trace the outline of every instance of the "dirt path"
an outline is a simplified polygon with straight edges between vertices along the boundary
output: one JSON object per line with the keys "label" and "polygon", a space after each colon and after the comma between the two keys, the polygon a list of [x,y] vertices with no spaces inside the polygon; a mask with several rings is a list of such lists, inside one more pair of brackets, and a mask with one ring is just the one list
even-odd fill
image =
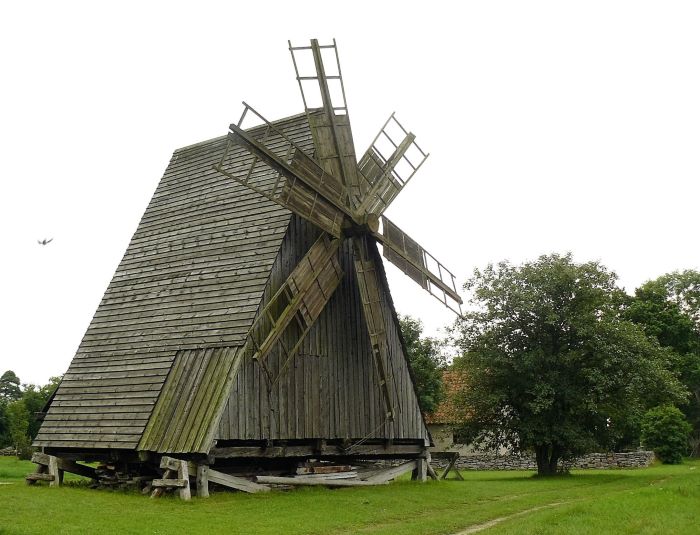
{"label": "dirt path", "polygon": [[467,535],[479,532],[492,527],[504,521],[508,520],[534,512],[545,509],[559,506],[572,502],[554,502],[552,503],[534,507],[505,516],[496,518],[480,524],[473,525],[464,530],[454,534],[455,535]]}

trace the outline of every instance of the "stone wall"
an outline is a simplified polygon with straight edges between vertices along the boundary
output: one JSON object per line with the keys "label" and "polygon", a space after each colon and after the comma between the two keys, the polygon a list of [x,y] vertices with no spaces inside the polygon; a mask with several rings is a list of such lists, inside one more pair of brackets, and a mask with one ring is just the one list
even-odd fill
{"label": "stone wall", "polygon": [[[569,462],[561,462],[562,467],[572,469],[598,469],[621,468],[640,468],[649,466],[654,461],[654,454],[650,450],[624,453],[592,453],[575,459]],[[457,468],[463,470],[536,470],[536,463],[533,455],[504,455],[482,454],[461,455],[456,464]],[[442,461],[432,463],[436,465],[442,465],[446,463]]]}

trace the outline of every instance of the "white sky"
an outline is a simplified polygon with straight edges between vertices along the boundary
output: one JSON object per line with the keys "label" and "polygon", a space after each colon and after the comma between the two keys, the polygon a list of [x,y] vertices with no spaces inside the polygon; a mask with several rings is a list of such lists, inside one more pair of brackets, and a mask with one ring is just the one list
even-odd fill
{"label": "white sky", "polygon": [[[579,2],[344,2],[344,12],[333,2],[114,2],[63,2],[6,2],[0,3],[0,225],[3,255],[0,264],[0,372],[13,368],[24,382],[42,382],[65,371],[175,148],[222,135],[239,116],[244,99],[271,120],[303,111],[286,42],[337,39],[357,149],[361,154],[392,110],[432,156],[388,211],[391,219],[457,274],[460,285],[475,268],[507,258],[517,263],[544,253],[572,251],[579,262],[597,258],[616,271],[627,290],[674,269],[700,268],[697,207],[700,194],[700,4],[696,2],[593,1]],[[452,320],[452,315],[395,269],[388,270],[397,310],[420,317],[431,334]],[[54,242],[43,248],[35,241],[54,236]]]}

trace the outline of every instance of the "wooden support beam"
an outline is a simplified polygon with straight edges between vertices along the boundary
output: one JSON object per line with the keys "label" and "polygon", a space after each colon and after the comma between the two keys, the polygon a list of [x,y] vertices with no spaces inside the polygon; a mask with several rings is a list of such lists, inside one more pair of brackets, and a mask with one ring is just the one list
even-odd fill
{"label": "wooden support beam", "polygon": [[47,472],[48,470],[48,465],[38,464],[36,468],[34,473],[28,474],[25,478],[27,484],[32,485],[39,481],[45,480],[49,481],[53,479],[53,476],[49,476]]}
{"label": "wooden support beam", "polygon": [[427,473],[430,478],[436,481],[440,479],[432,466],[430,462],[428,462],[427,467]]}
{"label": "wooden support beam", "polygon": [[155,498],[160,497],[164,492],[164,487],[157,485],[156,482],[170,479],[174,473],[172,470],[167,469],[163,474],[162,479],[154,479],[151,483],[153,490],[150,497]]}
{"label": "wooden support beam", "polygon": [[460,456],[459,452],[433,452],[433,455],[435,458],[448,460],[448,464],[442,473],[439,477],[440,480],[445,480],[450,471],[451,471],[455,474],[456,478],[463,481],[464,479],[458,469],[455,468],[455,465]]}
{"label": "wooden support beam", "polygon": [[201,498],[209,497],[209,469],[208,465],[204,464],[198,464],[197,467],[196,488],[197,496]]}
{"label": "wooden support beam", "polygon": [[[267,448],[251,446],[240,446],[213,448],[210,452],[210,457],[221,459],[228,458],[268,458],[291,457],[347,457],[348,453],[344,447],[339,445],[325,444],[319,450],[317,445],[272,446]],[[425,449],[424,445],[404,444],[394,444],[390,445],[382,444],[364,444],[352,446],[352,456],[379,457],[411,457],[420,455]]]}
{"label": "wooden support beam", "polygon": [[376,486],[375,485],[387,484],[387,482],[381,482],[377,483],[373,482],[360,480],[334,479],[325,480],[320,478],[316,479],[301,477],[289,477],[267,476],[256,476],[256,480],[260,483],[279,484],[297,486],[315,486],[338,487]]}
{"label": "wooden support beam", "polygon": [[51,482],[54,480],[54,476],[46,473],[34,473],[28,474],[25,479],[29,485],[38,481],[47,481]]}
{"label": "wooden support beam", "polygon": [[416,467],[412,474],[412,480],[416,480],[422,482],[427,481],[427,470],[428,460],[426,456],[416,459]]}
{"label": "wooden support beam", "polygon": [[409,471],[414,471],[417,467],[417,461],[413,460],[382,471],[371,476],[365,479],[365,481],[379,484],[392,480],[400,476]]}
{"label": "wooden support beam", "polygon": [[56,487],[60,486],[62,475],[63,474],[59,474],[58,459],[54,456],[49,456],[48,471],[49,475],[53,476],[49,483],[49,487]]}
{"label": "wooden support beam", "polygon": [[182,479],[165,478],[161,479],[156,479],[152,480],[152,486],[158,488],[177,488],[184,489],[188,487],[188,481]]}
{"label": "wooden support beam", "polygon": [[179,491],[179,495],[180,499],[187,501],[191,500],[191,494],[189,478],[189,474],[188,465],[187,461],[181,460],[180,459],[177,474],[178,472],[178,479],[185,482],[185,484]]}
{"label": "wooden support beam", "polygon": [[[93,479],[98,479],[94,468],[84,465],[79,464],[72,460],[65,459],[60,457],[54,457],[57,461],[58,469],[62,471],[68,472],[88,478]],[[53,457],[44,453],[37,452],[32,455],[32,462],[37,464],[40,466],[49,466],[50,458]]]}
{"label": "wooden support beam", "polygon": [[[200,496],[200,467],[206,468],[206,495],[209,496],[209,483],[214,483],[245,492],[267,492],[271,488],[253,482],[241,477],[237,477],[214,470],[204,464],[198,465],[163,455],[160,460],[160,467],[165,468],[169,471],[176,471],[185,473],[183,467],[187,467],[187,474],[197,478],[197,495]],[[178,475],[178,479],[186,479],[179,475]]]}
{"label": "wooden support beam", "polygon": [[248,493],[265,492],[270,491],[269,487],[238,477],[227,474],[212,469],[208,469],[208,481]]}

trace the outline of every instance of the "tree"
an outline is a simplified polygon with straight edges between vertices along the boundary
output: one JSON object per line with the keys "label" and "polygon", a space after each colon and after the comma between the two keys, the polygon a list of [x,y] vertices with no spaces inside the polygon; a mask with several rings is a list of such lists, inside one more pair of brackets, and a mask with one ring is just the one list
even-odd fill
{"label": "tree", "polygon": [[657,338],[661,345],[674,351],[678,355],[674,361],[674,368],[683,383],[691,393],[690,397],[679,406],[693,427],[692,439],[694,454],[700,453],[700,395],[700,272],[689,270],[671,273],[647,282],[638,288],[625,313],[626,317],[643,327],[646,333]]}
{"label": "tree", "polygon": [[430,413],[435,411],[445,395],[442,377],[442,372],[446,365],[446,359],[441,353],[441,343],[433,337],[422,337],[423,327],[420,320],[407,316],[400,316],[399,320],[402,334],[406,347],[407,355],[411,368],[418,397],[419,406],[423,412]]}
{"label": "tree", "polygon": [[8,402],[15,401],[21,397],[20,381],[16,374],[12,370],[8,370],[0,376],[0,398]]}
{"label": "tree", "polygon": [[30,415],[28,431],[29,437],[33,440],[38,433],[41,424],[40,420],[35,417],[36,413],[41,412],[50,397],[57,388],[62,377],[51,377],[46,385],[39,387],[32,384],[23,385],[22,400]]}
{"label": "tree", "polygon": [[4,399],[0,399],[0,449],[9,446],[12,442],[9,430],[9,423],[7,413],[7,403]]}
{"label": "tree", "polygon": [[681,400],[686,392],[667,367],[671,354],[645,335],[640,327],[622,318],[624,296],[616,286],[616,275],[597,262],[575,263],[570,254],[563,256],[553,254],[519,266],[504,262],[476,272],[464,287],[471,292],[473,309],[456,322],[453,333],[463,353],[457,364],[470,376],[469,387],[458,395],[471,414],[463,430],[478,446],[492,448],[507,447],[515,451],[534,450],[540,475],[557,473],[559,460],[599,449],[608,449],[620,437],[631,418],[638,418],[650,407],[664,402]]}
{"label": "tree", "polygon": [[681,411],[676,406],[666,405],[653,408],[645,414],[642,423],[642,440],[645,446],[653,450],[659,459],[665,464],[678,464],[682,462],[682,457],[688,452],[688,439],[692,428]]}
{"label": "tree", "polygon": [[[21,454],[29,451],[31,441],[36,437],[41,423],[35,416],[36,413],[41,412],[60,382],[62,377],[51,377],[48,383],[40,387],[31,384],[20,387],[18,397],[14,388],[7,390],[12,392],[13,400],[9,402],[4,398],[0,396],[0,448],[12,444]],[[19,380],[13,372],[8,372],[2,376],[8,376],[12,379],[10,384],[18,384]]]}
{"label": "tree", "polygon": [[12,440],[12,444],[17,451],[20,458],[25,458],[29,455],[30,443],[31,442],[28,434],[30,417],[29,412],[22,400],[17,400],[9,404],[7,408],[10,435]]}

